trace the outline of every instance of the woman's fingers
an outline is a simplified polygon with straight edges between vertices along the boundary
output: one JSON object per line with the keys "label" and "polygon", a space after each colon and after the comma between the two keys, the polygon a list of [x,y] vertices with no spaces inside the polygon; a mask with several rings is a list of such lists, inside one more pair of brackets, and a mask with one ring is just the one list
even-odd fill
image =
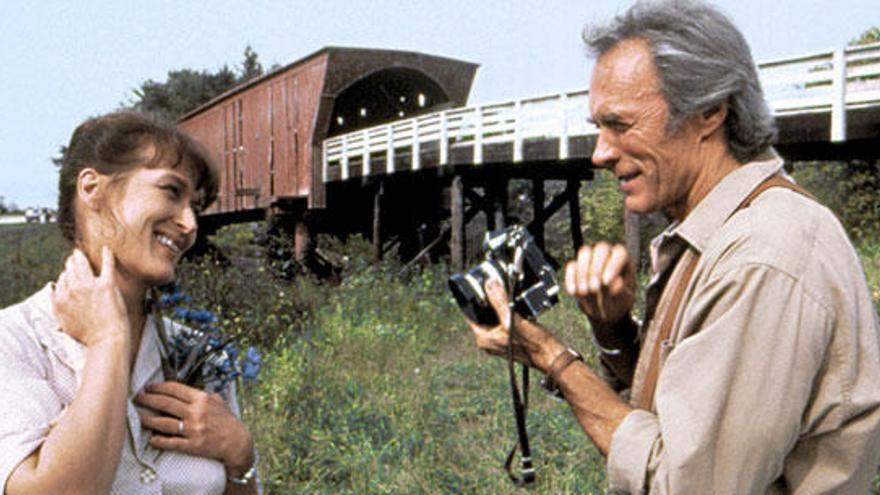
{"label": "woman's fingers", "polygon": [[[155,432],[159,432],[168,436],[186,436],[186,425],[181,418],[168,416],[144,414],[140,416],[141,424],[145,427]],[[185,426],[181,430],[181,423]]]}

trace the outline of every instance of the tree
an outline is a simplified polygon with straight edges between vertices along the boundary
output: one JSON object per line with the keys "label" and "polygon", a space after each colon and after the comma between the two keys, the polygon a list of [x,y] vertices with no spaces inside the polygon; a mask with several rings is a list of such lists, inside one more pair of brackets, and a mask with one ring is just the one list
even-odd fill
{"label": "tree", "polygon": [[864,32],[857,38],[850,43],[851,46],[855,46],[868,44],[880,42],[880,26],[870,28]]}
{"label": "tree", "polygon": [[129,108],[152,113],[169,120],[176,120],[190,111],[238,85],[263,74],[263,68],[256,53],[249,44],[245,49],[243,61],[236,72],[225,65],[215,72],[204,70],[184,69],[169,71],[166,82],[147,80],[134,90],[135,101]]}

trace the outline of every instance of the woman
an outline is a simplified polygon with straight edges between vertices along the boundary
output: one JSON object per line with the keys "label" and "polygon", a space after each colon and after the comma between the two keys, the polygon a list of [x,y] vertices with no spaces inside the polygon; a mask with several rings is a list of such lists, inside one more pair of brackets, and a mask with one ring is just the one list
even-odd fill
{"label": "woman", "polygon": [[162,375],[155,317],[148,312],[147,296],[152,287],[172,281],[181,255],[195,243],[197,213],[217,196],[217,177],[209,159],[194,142],[172,127],[138,114],[121,112],[90,119],[77,128],[66,151],[60,174],[59,225],[74,248],[57,280],[21,303],[0,311],[0,480],[6,494],[191,493],[257,494],[253,439],[238,417],[234,391],[225,394],[230,400],[178,383],[166,382]]}

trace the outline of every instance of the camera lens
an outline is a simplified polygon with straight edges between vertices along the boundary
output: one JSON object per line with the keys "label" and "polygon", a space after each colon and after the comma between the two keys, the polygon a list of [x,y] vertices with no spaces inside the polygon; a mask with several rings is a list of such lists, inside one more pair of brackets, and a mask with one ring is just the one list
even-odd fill
{"label": "camera lens", "polygon": [[455,274],[449,278],[448,285],[460,308],[467,318],[476,323],[483,325],[494,325],[498,323],[497,316],[489,303],[484,290],[484,284],[491,277],[502,279],[502,272],[495,261],[487,260],[479,265],[464,273]]}

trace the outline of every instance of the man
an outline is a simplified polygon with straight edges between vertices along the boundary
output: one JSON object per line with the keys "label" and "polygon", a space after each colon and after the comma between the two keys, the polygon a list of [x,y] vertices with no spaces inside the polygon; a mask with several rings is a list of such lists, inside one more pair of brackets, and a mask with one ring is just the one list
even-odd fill
{"label": "man", "polygon": [[[723,14],[701,2],[671,1],[637,4],[606,27],[584,32],[587,46],[598,56],[590,87],[590,111],[599,131],[592,162],[615,173],[629,210],[640,213],[663,211],[673,222],[652,244],[653,279],[647,291],[645,320],[639,327],[630,315],[635,299],[635,273],[625,247],[605,244],[583,247],[565,269],[565,286],[590,321],[607,380],[602,379],[547,329],[515,317],[517,354],[547,375],[562,393],[586,433],[606,457],[610,490],[635,493],[739,494],[746,493],[867,493],[877,469],[880,439],[880,327],[858,257],[834,215],[787,181],[781,162],[770,146],[776,134],[748,47],[741,34]],[[495,354],[503,354],[509,336],[505,328],[471,325],[478,347]],[[485,288],[501,321],[506,321],[507,297],[498,282],[490,281]]]}

